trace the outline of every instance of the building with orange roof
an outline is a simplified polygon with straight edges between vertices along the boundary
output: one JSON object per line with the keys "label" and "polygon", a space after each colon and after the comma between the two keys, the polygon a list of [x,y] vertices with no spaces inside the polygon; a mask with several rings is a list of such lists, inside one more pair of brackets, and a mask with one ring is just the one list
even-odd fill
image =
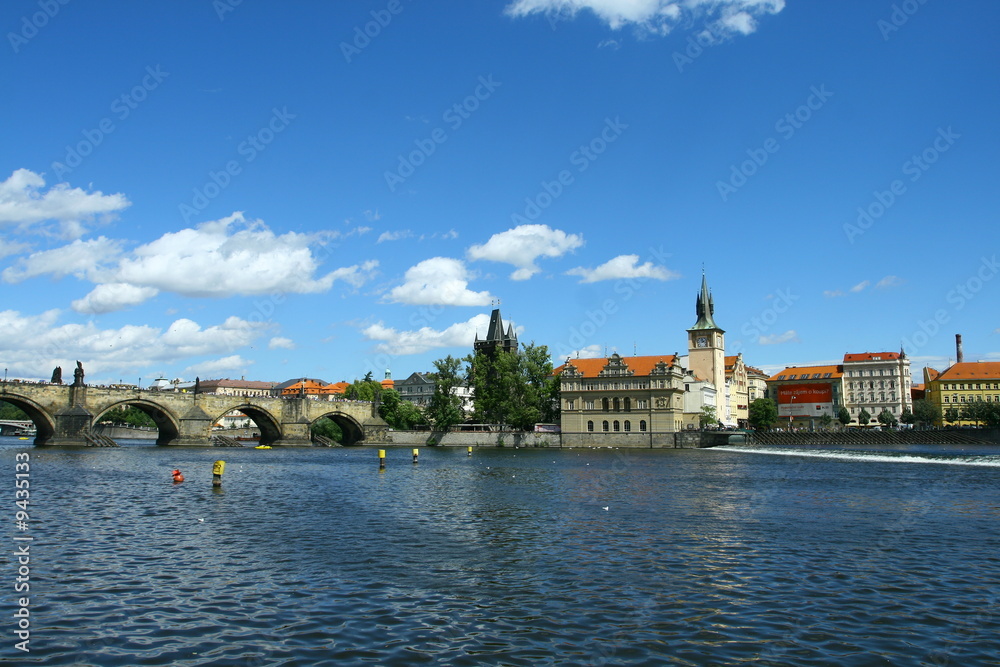
{"label": "building with orange roof", "polygon": [[815,428],[818,420],[826,416],[835,419],[844,403],[843,378],[844,374],[842,365],[825,365],[821,366],[789,367],[772,376],[767,382],[769,397],[777,403],[779,422],[788,424],[789,428]]}
{"label": "building with orange roof", "polygon": [[335,393],[330,384],[320,379],[312,378],[300,378],[281,383],[275,387],[276,394],[284,397],[307,396],[315,398],[320,396],[327,397]]}
{"label": "building with orange roof", "polygon": [[747,366],[748,404],[759,398],[765,397],[767,392],[767,380],[771,376],[760,369],[751,366]]}
{"label": "building with orange roof", "polygon": [[945,423],[963,426],[976,426],[976,422],[961,418],[963,410],[971,403],[980,402],[1000,403],[1000,362],[981,361],[971,362],[962,362],[951,365],[948,369],[941,372],[931,368],[925,368],[924,373],[926,399],[939,407],[943,416],[942,422],[935,424],[940,426]]}
{"label": "building with orange roof", "polygon": [[748,370],[745,364],[741,353],[736,355],[724,357],[726,385],[726,412],[722,419],[724,423],[729,424],[733,423],[742,428],[748,427],[749,389]]}
{"label": "building with orange roof", "polygon": [[569,360],[553,371],[560,376],[561,398],[561,429],[564,446],[584,446],[592,444],[620,444],[626,446],[673,446],[673,434],[684,427],[684,369],[677,365],[677,355],[661,355],[622,357],[616,353],[607,358]]}

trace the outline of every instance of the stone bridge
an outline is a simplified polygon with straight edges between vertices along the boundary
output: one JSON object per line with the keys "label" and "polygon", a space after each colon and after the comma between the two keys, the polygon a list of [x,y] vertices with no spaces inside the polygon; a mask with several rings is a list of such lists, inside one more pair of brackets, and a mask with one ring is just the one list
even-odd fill
{"label": "stone bridge", "polygon": [[231,410],[240,410],[255,422],[260,433],[260,443],[275,446],[308,446],[312,444],[310,425],[325,416],[338,424],[344,435],[343,444],[380,443],[388,441],[388,426],[378,415],[373,403],[361,401],[331,400],[316,400],[306,397],[293,398],[232,396],[54,384],[0,383],[0,400],[13,404],[29,415],[37,431],[35,445],[86,445],[86,436],[110,409],[133,406],[151,417],[158,428],[157,445],[211,446],[212,426]]}

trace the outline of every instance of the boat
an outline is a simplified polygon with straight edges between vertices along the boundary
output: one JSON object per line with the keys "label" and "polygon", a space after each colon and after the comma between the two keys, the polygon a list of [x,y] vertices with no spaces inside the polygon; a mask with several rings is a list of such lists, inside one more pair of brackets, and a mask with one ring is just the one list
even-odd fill
{"label": "boat", "polygon": [[254,449],[271,449],[273,448],[269,445],[257,445],[259,446],[255,446]]}

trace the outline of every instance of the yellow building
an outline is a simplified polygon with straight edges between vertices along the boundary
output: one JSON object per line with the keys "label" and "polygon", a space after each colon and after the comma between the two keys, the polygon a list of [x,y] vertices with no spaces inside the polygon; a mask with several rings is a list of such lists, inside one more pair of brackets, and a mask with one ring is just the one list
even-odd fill
{"label": "yellow building", "polygon": [[728,404],[726,414],[719,418],[728,425],[735,425],[741,428],[748,428],[749,386],[748,369],[741,354],[725,357],[726,392]]}
{"label": "yellow building", "polygon": [[684,371],[676,362],[676,355],[622,357],[616,353],[607,358],[570,360],[553,371],[560,377],[561,401],[561,427],[564,446],[584,446],[594,444],[613,444],[621,439],[623,445],[638,439],[647,439],[651,445],[657,445],[656,435],[671,434],[669,446],[673,446],[672,434],[682,429],[683,417]]}
{"label": "yellow building", "polygon": [[[925,392],[926,400],[939,407],[943,416],[950,409],[957,410],[960,416],[965,407],[974,402],[1000,403],[1000,362],[962,362],[954,364],[942,372],[929,368],[924,368]],[[974,421],[960,419],[953,421],[944,420],[935,425],[952,424],[963,426],[976,426]]]}

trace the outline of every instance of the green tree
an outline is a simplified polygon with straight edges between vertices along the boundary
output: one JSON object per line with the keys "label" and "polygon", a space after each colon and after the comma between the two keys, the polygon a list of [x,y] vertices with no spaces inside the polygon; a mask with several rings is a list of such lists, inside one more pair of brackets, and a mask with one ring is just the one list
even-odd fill
{"label": "green tree", "polygon": [[427,423],[425,418],[418,408],[411,402],[403,400],[398,392],[393,389],[382,390],[379,414],[392,428],[399,430],[408,430],[420,425]]}
{"label": "green tree", "polygon": [[862,408],[858,415],[858,423],[862,426],[866,426],[871,420],[872,416],[866,409]]}
{"label": "green tree", "polygon": [[828,428],[834,420],[832,416],[825,413],[819,417],[820,425],[824,428]]}
{"label": "green tree", "polygon": [[959,410],[955,408],[949,408],[944,411],[943,417],[944,421],[951,423],[955,423],[959,420],[960,416]]}
{"label": "green tree", "polygon": [[900,418],[900,423],[911,425],[916,423],[917,419],[911,409],[907,407],[903,409]]}
{"label": "green tree", "polygon": [[877,417],[878,422],[884,427],[893,428],[897,426],[898,422],[895,416],[884,407]]}
{"label": "green tree", "polygon": [[336,442],[342,442],[343,438],[343,433],[340,427],[332,420],[326,417],[324,417],[315,421],[310,428],[312,433],[328,438]]}
{"label": "green tree", "polygon": [[837,418],[840,423],[845,427],[851,423],[852,419],[850,413],[847,408],[842,406],[838,412]]}
{"label": "green tree", "polygon": [[115,408],[104,413],[100,421],[118,424],[125,424],[138,427],[153,427],[157,425],[151,417],[141,410],[128,404],[127,406]]}
{"label": "green tree", "polygon": [[26,413],[16,406],[10,403],[0,401],[0,419],[6,420],[25,421],[30,419]]}
{"label": "green tree", "polygon": [[463,360],[449,355],[443,359],[436,360],[434,364],[436,371],[433,375],[435,379],[435,388],[428,405],[426,412],[428,418],[436,429],[443,430],[464,420],[464,412],[462,408],[462,398],[456,394],[457,389],[467,381],[468,371],[463,365]]}
{"label": "green tree", "polygon": [[915,422],[919,427],[928,428],[941,421],[942,417],[942,413],[940,407],[934,403],[923,399],[917,399],[913,405],[913,415]]}
{"label": "green tree", "polygon": [[989,428],[995,428],[1000,427],[1000,403],[992,402],[994,403],[985,404],[987,409],[984,415],[984,425]]}
{"label": "green tree", "polygon": [[769,430],[778,418],[778,413],[777,408],[773,400],[764,397],[755,399],[750,405],[748,418],[750,424],[755,430],[762,431]]}
{"label": "green tree", "polygon": [[356,380],[345,390],[344,397],[350,400],[354,400],[374,402],[380,399],[383,389],[380,382],[361,379],[363,380]]}
{"label": "green tree", "polygon": [[718,423],[715,406],[707,405],[703,406],[699,415],[699,425],[703,428]]}
{"label": "green tree", "polygon": [[546,346],[537,346],[532,342],[516,353],[497,352],[491,355],[478,353],[470,359],[472,367],[472,381],[474,388],[475,419],[483,423],[512,426],[517,429],[528,430],[536,423],[558,421],[559,379],[552,374],[552,363]]}

